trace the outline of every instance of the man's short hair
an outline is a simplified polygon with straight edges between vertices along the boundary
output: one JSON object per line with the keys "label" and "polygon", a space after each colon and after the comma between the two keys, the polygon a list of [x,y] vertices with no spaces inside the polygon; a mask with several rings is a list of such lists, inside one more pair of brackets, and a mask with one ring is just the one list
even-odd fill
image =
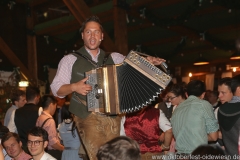
{"label": "man's short hair", "polygon": [[5,149],[4,142],[5,142],[11,138],[12,137],[14,137],[18,143],[20,143],[20,139],[18,134],[10,132],[6,133],[2,138],[1,143]]}
{"label": "man's short hair", "polygon": [[220,80],[218,84],[218,86],[225,85],[227,86],[230,91],[231,91],[231,84],[232,78],[228,77],[225,77],[221,79]]}
{"label": "man's short hair", "polygon": [[197,97],[201,96],[203,92],[204,93],[206,91],[206,87],[205,83],[199,80],[193,80],[189,82],[187,86],[187,92],[188,96],[193,95]]}
{"label": "man's short hair", "polygon": [[215,90],[210,92],[214,97],[216,97],[217,100],[218,98],[219,92]]}
{"label": "man's short hair", "polygon": [[15,101],[19,101],[21,95],[22,96],[26,96],[26,93],[24,91],[17,89],[18,90],[14,90],[11,95],[11,100],[14,105],[15,105]]}
{"label": "man's short hair", "polygon": [[57,102],[56,98],[54,96],[50,95],[44,95],[42,98],[41,105],[43,108],[44,109],[49,108],[47,107],[51,104],[50,103],[56,104]]}
{"label": "man's short hair", "polygon": [[38,137],[42,137],[43,139],[43,141],[48,141],[48,132],[44,129],[41,127],[35,127],[33,128],[28,131],[28,135],[30,135]]}
{"label": "man's short hair", "polygon": [[5,126],[4,127],[1,123],[0,128],[0,139],[2,139],[4,135],[7,135],[5,134],[9,133],[9,129]]}
{"label": "man's short hair", "polygon": [[40,96],[40,92],[39,88],[30,86],[31,87],[27,87],[26,92],[26,99],[27,101],[31,101],[34,100],[35,97]]}
{"label": "man's short hair", "polygon": [[84,32],[84,30],[86,26],[87,23],[90,22],[94,22],[98,23],[102,32],[103,32],[103,28],[101,24],[100,19],[96,16],[94,15],[90,17],[83,22],[81,28],[80,29],[80,33]]}
{"label": "man's short hair", "polygon": [[139,160],[141,159],[140,155],[140,151],[139,146],[136,141],[135,141],[128,137],[124,136],[120,136],[111,140],[100,147],[98,151],[97,156],[98,160]]}
{"label": "man's short hair", "polygon": [[239,88],[240,86],[240,74],[238,75],[233,77],[231,83],[231,90],[234,95],[238,86]]}

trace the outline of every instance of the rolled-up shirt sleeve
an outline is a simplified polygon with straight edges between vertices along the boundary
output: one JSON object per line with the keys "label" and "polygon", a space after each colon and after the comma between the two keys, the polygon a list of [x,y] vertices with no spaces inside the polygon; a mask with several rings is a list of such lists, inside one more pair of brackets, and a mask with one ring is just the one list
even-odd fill
{"label": "rolled-up shirt sleeve", "polygon": [[70,84],[70,82],[72,71],[72,67],[77,58],[74,55],[70,54],[65,56],[64,56],[59,63],[58,68],[58,69],[51,85],[50,85],[53,95],[61,98],[65,97],[63,96],[58,96],[57,93],[59,89],[61,86],[66,84]]}

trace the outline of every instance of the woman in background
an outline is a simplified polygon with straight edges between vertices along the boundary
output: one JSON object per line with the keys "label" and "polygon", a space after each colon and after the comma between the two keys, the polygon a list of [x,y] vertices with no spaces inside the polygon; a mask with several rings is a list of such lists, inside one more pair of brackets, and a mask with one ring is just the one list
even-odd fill
{"label": "woman in background", "polygon": [[60,125],[59,123],[58,129],[60,137],[62,140],[65,148],[62,154],[62,160],[71,160],[69,159],[76,160],[82,160],[79,156],[78,152],[79,150],[80,144],[80,140],[77,131],[75,123],[73,120],[74,115],[70,112],[69,111],[69,105],[63,105],[62,109],[61,110],[62,123]]}

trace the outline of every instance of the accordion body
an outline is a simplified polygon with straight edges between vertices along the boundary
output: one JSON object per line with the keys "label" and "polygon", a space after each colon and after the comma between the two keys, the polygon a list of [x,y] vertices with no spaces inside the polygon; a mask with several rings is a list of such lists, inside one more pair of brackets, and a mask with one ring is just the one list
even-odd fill
{"label": "accordion body", "polygon": [[124,113],[128,113],[136,111],[151,103],[161,92],[168,85],[172,78],[164,72],[155,66],[146,59],[135,52],[131,51],[124,60],[123,63],[115,65],[107,65],[84,73],[88,79],[86,83],[92,86],[92,90],[87,95],[87,102],[88,110],[95,112],[100,112],[111,115]]}

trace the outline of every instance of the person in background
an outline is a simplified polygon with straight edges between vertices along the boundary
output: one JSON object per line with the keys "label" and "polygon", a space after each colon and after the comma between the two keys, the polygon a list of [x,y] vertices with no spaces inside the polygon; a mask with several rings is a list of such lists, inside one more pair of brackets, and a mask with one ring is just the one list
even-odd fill
{"label": "person in background", "polygon": [[27,143],[28,149],[33,158],[33,160],[57,160],[49,154],[44,151],[47,147],[48,145],[48,134],[46,130],[41,127],[35,127],[30,130],[29,129],[28,136],[27,134],[28,139]]}
{"label": "person in background", "polygon": [[231,82],[232,78],[228,77],[224,77],[226,78],[222,78],[219,82],[218,84],[218,88],[219,96],[218,94],[219,101],[223,104],[230,101],[232,99],[233,95],[232,91],[231,90]]}
{"label": "person in background", "polygon": [[138,143],[130,138],[123,136],[119,136],[121,137],[117,137],[109,141],[100,147],[97,153],[97,159],[100,160],[141,160],[140,151],[138,144]]}
{"label": "person in background", "polygon": [[206,90],[204,98],[204,100],[209,101],[209,96],[212,91],[213,90]]}
{"label": "person in background", "polygon": [[[129,137],[134,140],[138,143],[140,147],[141,155],[143,159],[149,156],[155,156],[164,155],[163,151],[169,150],[171,141],[172,139],[172,128],[170,123],[162,111],[158,109],[153,106],[146,106],[141,110],[137,112],[126,114],[123,118],[122,116],[121,124],[120,135]],[[164,133],[164,139],[163,143],[159,146],[159,139],[160,131],[161,129]]]}
{"label": "person in background", "polygon": [[222,134],[222,138],[223,142],[226,152],[226,154],[231,156],[232,157],[235,155],[240,155],[240,138],[239,140],[240,135],[239,130],[240,132],[240,75],[236,75],[238,76],[233,77],[231,83],[231,90],[234,95],[231,101],[227,102],[220,106],[218,114],[218,118],[221,132]]}
{"label": "person in background", "polygon": [[70,160],[68,159],[77,160],[82,160],[79,156],[78,152],[81,143],[79,138],[76,126],[76,124],[74,121],[74,116],[69,110],[69,105],[63,105],[62,108],[61,112],[62,122],[58,127],[58,131],[61,139],[62,139],[64,147],[64,150],[62,154],[62,160]]}
{"label": "person in background", "polygon": [[[179,104],[186,100],[187,96],[186,98],[186,84],[184,83],[179,84],[181,83],[172,85],[168,91],[167,96],[166,94],[167,99],[174,107],[172,112],[174,112],[174,111]],[[175,153],[175,138],[173,137],[171,141],[170,149],[169,149],[168,153],[171,154]]]}
{"label": "person in background", "polygon": [[8,154],[12,159],[13,160],[30,160],[28,159],[32,158],[29,154],[25,153],[23,149],[22,148],[22,142],[21,142],[19,137],[18,134],[10,132],[6,134],[2,137],[2,139],[1,143],[4,148]]}
{"label": "person in background", "polygon": [[23,146],[23,148],[27,153],[27,144],[26,146],[27,140],[27,133],[29,129],[35,127],[36,121],[42,109],[38,105],[38,104],[40,100],[40,90],[36,87],[27,87],[26,92],[26,97],[27,103],[22,107],[13,111],[11,117],[10,121],[7,127],[9,128],[10,132],[18,133],[19,136]]}
{"label": "person in background", "polygon": [[58,125],[62,123],[61,112],[62,107],[65,103],[66,102],[66,98],[63,98],[55,97],[57,101],[57,107],[55,112],[53,116],[54,120],[56,124],[56,129],[58,126]]}
{"label": "person in background", "polygon": [[[3,136],[9,132],[9,130],[5,125],[4,127],[0,121],[0,146],[3,146],[1,144],[1,140]],[[2,151],[4,156],[4,160],[11,160],[11,157],[9,157],[5,149],[2,147]]]}
{"label": "person in background", "polygon": [[[72,53],[67,55],[63,57],[59,63],[57,72],[55,76],[51,85],[51,88],[53,95],[62,98],[72,93],[69,110],[76,116],[75,118],[79,134],[82,138],[82,142],[84,146],[80,147],[81,154],[85,155],[87,154],[90,159],[96,159],[96,153],[99,147],[107,141],[119,135],[119,128],[120,118],[113,116],[107,116],[99,114],[95,114],[91,112],[89,112],[86,104],[86,95],[93,89],[90,85],[85,83],[88,79],[88,77],[85,78],[84,73],[104,64],[108,64],[109,65],[122,63],[125,57],[121,54],[115,52],[110,54],[109,56],[101,49],[99,47],[101,43],[104,39],[103,28],[100,21],[98,17],[94,16],[91,16],[83,22],[82,26],[80,30],[82,38],[84,42],[84,46],[77,50],[78,53]],[[163,59],[149,56],[145,58],[155,65],[160,65],[162,62],[166,62]],[[94,128],[99,128],[103,126],[107,126],[102,130],[97,130]],[[100,138],[95,138],[103,135],[107,135]],[[107,60],[105,59],[107,56]],[[114,127],[114,131],[112,130]]]}
{"label": "person in background", "polygon": [[[216,141],[218,137],[218,124],[213,112],[211,104],[207,101],[203,100],[206,89],[205,83],[199,80],[193,80],[188,83],[187,88],[187,92],[188,98],[177,106],[171,118],[171,123],[173,128],[173,132],[176,142],[176,146],[177,154],[184,155],[190,155],[194,149],[198,147],[199,145],[206,144],[210,141]],[[174,97],[171,98],[175,99]]]}
{"label": "person in background", "polygon": [[218,91],[211,91],[208,96],[208,102],[212,105],[213,109],[216,119],[217,119],[217,114],[219,107],[222,103],[219,101],[218,100]]}
{"label": "person in background", "polygon": [[[201,145],[195,149],[192,153],[190,157],[190,160],[196,160],[211,159],[228,160],[232,159],[231,158],[229,159],[226,155],[224,151],[221,147],[218,146],[220,145],[213,145],[215,144],[208,145],[204,144],[206,145]],[[212,157],[214,158],[211,158]]]}
{"label": "person in background", "polygon": [[48,137],[49,141],[48,146],[48,153],[57,159],[61,159],[62,151],[64,150],[64,146],[62,145],[61,144],[58,135],[55,122],[53,119],[52,115],[55,113],[56,109],[57,102],[54,96],[50,95],[45,95],[42,97],[42,101],[41,105],[43,108],[42,114],[38,117],[36,124],[36,126],[41,127],[47,131],[48,133]]}
{"label": "person in background", "polygon": [[18,89],[18,90],[13,91],[11,95],[12,106],[8,109],[5,115],[4,120],[4,126],[8,126],[8,124],[10,120],[11,115],[14,109],[15,110],[21,107],[22,107],[26,104],[27,100],[26,102],[26,93],[23,91]]}

